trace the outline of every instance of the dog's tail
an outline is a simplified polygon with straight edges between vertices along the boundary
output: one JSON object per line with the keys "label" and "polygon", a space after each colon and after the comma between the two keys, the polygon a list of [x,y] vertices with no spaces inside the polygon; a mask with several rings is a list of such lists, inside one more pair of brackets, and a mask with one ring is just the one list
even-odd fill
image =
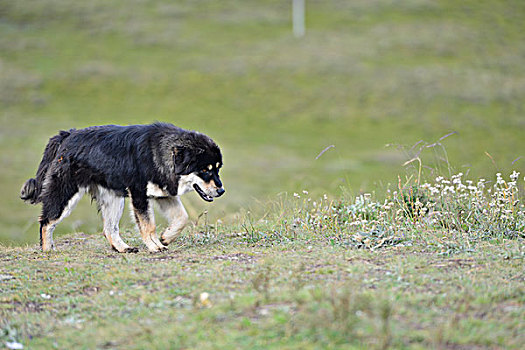
{"label": "dog's tail", "polygon": [[42,191],[42,188],[45,177],[49,168],[56,156],[59,148],[63,141],[70,135],[72,130],[69,131],[60,131],[58,135],[53,136],[49,141],[45,149],[43,156],[36,174],[36,178],[31,178],[26,181],[22,187],[20,193],[20,198],[25,201],[29,201],[32,205],[40,202],[40,195]]}

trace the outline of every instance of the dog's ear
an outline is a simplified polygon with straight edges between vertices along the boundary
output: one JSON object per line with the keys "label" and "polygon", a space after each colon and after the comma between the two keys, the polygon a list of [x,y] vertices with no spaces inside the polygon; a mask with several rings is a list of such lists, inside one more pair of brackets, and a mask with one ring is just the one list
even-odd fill
{"label": "dog's ear", "polygon": [[173,148],[173,156],[174,170],[177,175],[183,175],[189,166],[188,162],[189,158],[187,155],[187,149],[182,146],[178,146]]}
{"label": "dog's ear", "polygon": [[173,150],[173,158],[175,173],[178,175],[186,175],[194,171],[197,165],[197,161],[198,155],[202,154],[205,151],[202,149],[195,149],[190,147],[180,146],[176,146]]}

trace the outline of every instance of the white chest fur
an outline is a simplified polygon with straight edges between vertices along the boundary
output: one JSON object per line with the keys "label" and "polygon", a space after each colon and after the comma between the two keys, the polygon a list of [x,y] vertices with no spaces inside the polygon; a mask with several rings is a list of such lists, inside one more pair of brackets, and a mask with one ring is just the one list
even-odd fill
{"label": "white chest fur", "polygon": [[169,194],[165,187],[161,188],[157,185],[151,182],[147,182],[147,196],[150,197],[167,197],[170,195]]}

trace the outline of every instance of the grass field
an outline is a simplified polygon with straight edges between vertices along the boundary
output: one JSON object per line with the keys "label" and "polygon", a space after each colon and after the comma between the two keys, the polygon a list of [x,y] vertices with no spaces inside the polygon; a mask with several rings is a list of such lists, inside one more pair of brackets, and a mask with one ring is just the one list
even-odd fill
{"label": "grass field", "polygon": [[[306,36],[298,39],[291,34],[291,1],[126,1],[0,0],[0,340],[0,347],[49,348],[321,349],[325,348],[520,349],[525,342],[524,238],[523,176],[525,172],[525,2],[517,0],[403,0],[307,1]],[[146,124],[158,120],[204,132],[214,138],[223,150],[225,195],[209,206],[192,193],[182,198],[193,222],[166,254],[147,254],[127,214],[120,223],[124,239],[141,250],[136,255],[110,252],[95,208],[87,197],[56,231],[57,252],[42,254],[37,246],[39,208],[22,203],[18,197],[21,184],[34,175],[47,140],[59,130],[99,124]]]}
{"label": "grass field", "polygon": [[350,199],[331,200],[326,196],[317,198],[304,191],[290,199],[273,203],[264,219],[256,220],[247,212],[234,224],[210,223],[206,218],[175,241],[168,251],[156,254],[148,253],[135,233],[125,232],[124,237],[131,245],[141,247],[138,254],[113,253],[102,234],[75,233],[60,238],[55,252],[42,253],[39,247],[0,247],[2,270],[0,277],[0,340],[9,348],[27,348],[217,349],[232,348],[255,349],[388,349],[520,349],[525,341],[525,277],[524,272],[525,206],[520,203],[520,175],[514,172],[508,181],[498,174],[495,185],[490,185],[484,180],[472,181],[458,174],[449,178],[439,177],[433,182],[398,189],[381,199],[369,193]]}
{"label": "grass field", "polygon": [[[22,344],[31,349],[107,349],[226,349],[387,349],[520,349],[525,341],[522,241],[501,239],[482,242],[472,250],[449,255],[440,247],[428,245],[428,241],[442,241],[441,234],[418,233],[411,246],[388,247],[374,251],[351,249],[314,237],[307,239],[279,239],[268,237],[255,242],[243,232],[221,230],[219,234],[182,237],[168,253],[153,255],[145,251],[133,255],[110,252],[102,235],[70,234],[58,241],[58,253],[42,254],[37,247],[23,248],[0,248],[1,273],[0,320],[0,342]],[[125,239],[136,245],[141,244],[136,235],[125,234]]]}
{"label": "grass field", "polygon": [[[33,1],[3,1],[0,5],[0,165],[0,191],[3,195],[0,213],[0,241],[18,244],[37,241],[35,221],[40,209],[25,205],[17,198],[20,185],[34,174],[47,139],[61,129],[107,123],[130,124],[162,120],[207,133],[223,147],[225,165],[223,177],[228,194],[214,207],[204,206],[193,198],[186,199],[193,217],[208,209],[211,216],[233,222],[240,207],[257,211],[258,201],[274,200],[277,193],[304,190],[338,196],[342,187],[354,193],[364,190],[383,190],[387,183],[397,183],[397,174],[404,174],[403,162],[410,158],[410,147],[420,140],[430,143],[453,131],[458,132],[444,141],[452,165],[461,172],[489,178],[496,172],[525,171],[524,151],[525,45],[521,35],[525,30],[525,7],[522,1],[339,1],[307,1],[307,36],[298,40],[291,35],[290,3],[283,1],[201,1],[197,3],[156,1],[93,1],[83,3],[55,0]],[[86,199],[75,213],[58,228],[60,234],[79,229],[90,233],[101,229],[97,215]],[[426,148],[422,155],[425,165],[435,167],[442,155]],[[315,157],[329,145],[336,145],[316,161]],[[402,145],[404,150],[385,144]]]}

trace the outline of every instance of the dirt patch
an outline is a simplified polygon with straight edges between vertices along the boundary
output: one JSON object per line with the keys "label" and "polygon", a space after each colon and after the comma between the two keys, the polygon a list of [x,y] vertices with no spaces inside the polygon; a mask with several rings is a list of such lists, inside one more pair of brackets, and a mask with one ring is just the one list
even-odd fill
{"label": "dirt patch", "polygon": [[482,267],[483,265],[476,263],[476,261],[472,259],[446,259],[448,260],[443,260],[434,262],[428,265],[438,268],[442,269],[446,269],[469,268],[469,269]]}
{"label": "dirt patch", "polygon": [[385,265],[385,262],[378,259],[372,259],[360,257],[351,257],[346,259],[348,262],[356,264],[376,265],[379,266]]}
{"label": "dirt patch", "polygon": [[211,260],[220,261],[225,261],[240,262],[244,263],[251,262],[257,259],[257,258],[251,255],[242,253],[233,253],[235,254],[230,254],[214,256]]}
{"label": "dirt patch", "polygon": [[121,257],[123,255],[121,254],[113,254],[109,253],[106,255],[98,255],[94,256],[95,258],[103,260],[104,259],[116,259]]}
{"label": "dirt patch", "polygon": [[8,305],[7,309],[12,311],[30,313],[36,313],[40,312],[44,310],[44,303],[41,303],[32,301],[23,303],[21,302],[15,301],[17,302],[0,302],[1,304]]}
{"label": "dirt patch", "polygon": [[142,261],[167,261],[176,260],[180,260],[180,256],[178,255],[164,255],[160,256],[157,256],[153,257],[143,258]]}
{"label": "dirt patch", "polygon": [[7,254],[0,254],[0,261],[4,261],[5,262],[18,260],[21,259],[17,256],[14,256]]}

